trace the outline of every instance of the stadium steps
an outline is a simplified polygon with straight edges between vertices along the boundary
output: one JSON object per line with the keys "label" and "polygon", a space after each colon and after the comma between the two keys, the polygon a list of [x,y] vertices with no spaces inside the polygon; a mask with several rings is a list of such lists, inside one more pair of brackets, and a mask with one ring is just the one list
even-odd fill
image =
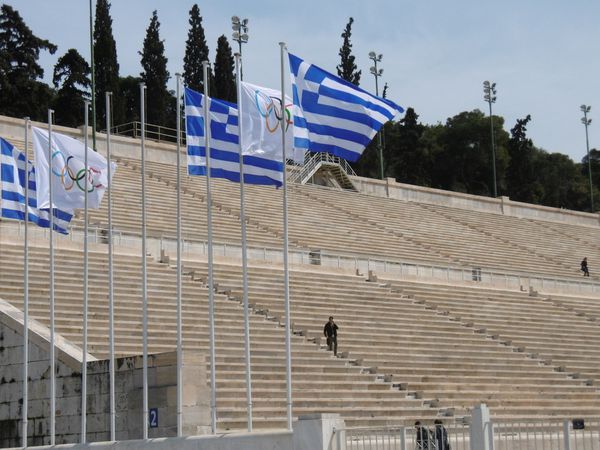
{"label": "stadium steps", "polygon": [[425,204],[419,204],[420,207],[427,209],[441,215],[445,218],[451,221],[454,221],[478,233],[484,234],[487,238],[502,242],[507,245],[512,246],[521,251],[531,254],[532,257],[544,259],[554,265],[562,267],[566,271],[572,270],[572,266],[563,263],[563,261],[539,252],[530,246],[522,245],[505,236],[499,236],[489,231],[482,230],[480,224],[475,225],[463,220],[458,217],[448,214],[440,208],[435,208]]}
{"label": "stadium steps", "polygon": [[405,293],[410,293],[413,297],[433,306],[464,323],[468,321],[471,326],[477,328],[480,334],[508,348],[551,372],[546,376],[553,380],[544,382],[553,386],[564,385],[578,385],[589,393],[590,403],[598,402],[598,392],[592,384],[593,374],[597,378],[600,365],[600,354],[595,343],[600,339],[600,331],[598,327],[573,314],[567,315],[542,299],[525,295],[521,293],[500,293],[491,290],[428,285],[417,283],[392,281],[393,286]]}
{"label": "stadium steps", "polygon": [[[559,397],[555,403],[541,402],[539,414],[566,412],[582,398],[592,399],[596,397],[595,389],[552,368],[494,337],[484,335],[471,324],[461,323],[419,300],[396,292],[382,284],[365,282],[364,278],[350,275],[332,277],[320,273],[292,271],[291,276],[292,320],[295,329],[300,329],[322,346],[322,330],[319,320],[333,314],[340,325],[340,352],[348,352],[349,356],[389,380],[409,396],[438,400],[438,404],[447,407],[456,397],[443,398],[444,391],[453,394],[466,391],[470,394],[463,400],[457,397],[455,404],[471,406],[486,398],[487,392],[497,392],[500,399],[515,400],[522,408],[535,403],[535,399],[544,400],[559,392]],[[249,267],[250,303],[276,317],[283,316],[282,306],[270,292],[279,289],[283,274],[279,268],[259,268]],[[238,266],[221,264],[214,268],[216,280],[227,279],[228,294],[241,298],[241,274]],[[331,290],[345,292],[335,297],[311,296],[308,290],[299,295],[293,290],[303,279],[315,286],[327,285]],[[206,270],[206,262],[184,260],[183,265],[201,273]],[[497,291],[498,295],[511,298],[512,293]],[[413,368],[407,371],[402,365],[404,361]],[[514,409],[516,415],[522,412],[518,407]]]}
{"label": "stadium steps", "polygon": [[[335,358],[302,336],[292,335],[293,382],[294,396],[300,403],[295,413],[322,412],[326,403],[328,411],[336,411],[360,425],[356,411],[362,411],[371,423],[387,423],[395,417],[404,417],[408,415],[434,417],[440,412],[425,399],[416,399],[381,379],[351,358]],[[245,384],[243,358],[242,308],[238,300],[215,292],[216,314],[216,338],[219,429],[246,428]],[[272,417],[277,416],[279,422],[285,421],[285,376],[284,329],[278,322],[265,319],[264,313],[251,313],[251,357],[254,365],[252,382],[256,412],[254,427],[263,429],[273,423]],[[141,257],[116,253],[115,257],[116,345],[118,356],[141,354],[141,291],[140,287]],[[175,271],[167,265],[148,258],[149,349],[151,353],[174,350],[176,342],[175,323]],[[82,314],[82,250],[56,248],[56,330],[77,344],[81,344]],[[96,357],[107,357],[108,346],[107,329],[108,320],[106,254],[96,250],[90,251],[90,273],[94,281],[90,283],[89,348]],[[186,350],[208,351],[208,291],[203,283],[184,275],[183,286],[184,312],[184,346]],[[48,325],[47,262],[47,247],[30,247],[31,272],[30,316]],[[18,307],[22,307],[22,244],[1,242],[0,249],[3,259],[3,270],[0,274],[0,283],[3,287],[2,295]],[[310,399],[314,397],[315,401],[311,407]]]}

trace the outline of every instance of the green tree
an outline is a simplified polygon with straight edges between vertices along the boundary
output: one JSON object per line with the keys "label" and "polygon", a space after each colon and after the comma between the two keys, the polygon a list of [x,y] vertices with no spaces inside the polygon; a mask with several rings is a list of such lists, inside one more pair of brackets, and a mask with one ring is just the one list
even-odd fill
{"label": "green tree", "polygon": [[597,212],[600,201],[600,191],[598,188],[598,183],[600,183],[600,151],[596,149],[591,149],[589,153],[589,159],[587,155],[581,160],[581,173],[587,183],[587,189],[588,191],[587,196],[589,200],[589,172],[590,168],[588,164],[588,160],[591,160],[591,167],[594,202],[594,208]]}
{"label": "green tree", "polygon": [[515,125],[511,130],[511,136],[508,142],[508,150],[510,161],[507,170],[507,192],[511,199],[524,202],[537,203],[542,199],[543,193],[543,189],[539,181],[535,166],[536,150],[531,140],[526,136],[527,126],[531,119],[531,115],[527,115],[524,119],[518,119]]}
{"label": "green tree", "polygon": [[[203,92],[204,86],[204,78],[202,62],[209,60],[209,50],[206,42],[204,29],[202,25],[202,19],[198,5],[195,3],[189,13],[189,23],[190,27],[186,44],[183,68],[183,79],[186,86],[199,92]],[[209,69],[209,81],[210,79],[210,67]]]}
{"label": "green tree", "polygon": [[146,85],[146,117],[149,124],[164,126],[174,122],[174,119],[168,117],[168,110],[171,95],[167,89],[167,83],[170,77],[167,67],[167,59],[164,53],[164,43],[160,38],[160,23],[157,16],[157,11],[154,10],[146,34],[143,45],[143,51],[139,53],[142,56],[141,63],[143,71],[140,75],[142,80]]}
{"label": "green tree", "polygon": [[222,99],[233,103],[237,103],[237,97],[234,72],[234,59],[232,54],[232,50],[225,35],[223,35],[218,38],[214,69],[214,90],[210,90],[216,98]]}
{"label": "green tree", "polygon": [[361,71],[357,70],[357,66],[355,62],[355,57],[352,53],[352,44],[350,43],[351,29],[354,19],[350,17],[344,31],[341,35],[343,39],[343,44],[339,51],[339,55],[341,58],[341,63],[337,67],[338,74],[341,78],[358,86],[360,82]]}
{"label": "green tree", "polygon": [[398,181],[406,183],[428,186],[431,182],[430,174],[432,169],[429,155],[422,143],[421,139],[426,127],[422,124],[418,122],[418,115],[410,106],[406,111],[405,115],[398,123],[391,126],[386,134],[387,138],[387,143],[384,154],[384,159],[388,168],[388,175],[395,177]]}
{"label": "green tree", "polygon": [[43,77],[44,71],[38,63],[40,51],[45,50],[54,55],[57,47],[49,41],[35,36],[23,20],[18,12],[8,5],[4,3],[0,8],[0,114],[16,117],[28,116],[35,120],[45,120],[47,116],[46,112],[52,99],[53,92],[47,85],[37,80]]}
{"label": "green tree", "polygon": [[121,98],[118,94],[119,90],[119,67],[117,56],[116,42],[113,36],[112,23],[110,12],[111,5],[108,0],[97,0],[96,7],[94,31],[93,35],[94,43],[96,107],[96,121],[99,128],[103,129],[106,125],[105,96],[105,92],[112,92],[112,123],[119,124],[124,122]]}
{"label": "green tree", "polygon": [[[435,147],[436,153],[432,154],[432,187],[480,195],[492,195],[493,191],[492,160],[492,153],[489,132],[489,118],[478,110],[463,112],[447,120],[441,135],[441,140]],[[508,164],[508,153],[506,148],[509,135],[503,130],[503,117],[493,116],[496,141],[496,168],[498,193],[504,192],[504,181],[506,168]]]}
{"label": "green tree", "polygon": [[124,117],[125,117],[127,121],[140,121],[140,94],[139,83],[141,82],[141,78],[130,76],[126,77],[121,77],[119,80],[119,87],[118,91],[121,98]]}
{"label": "green tree", "polygon": [[350,165],[359,176],[373,178],[379,178],[380,176],[379,154],[376,137],[367,146],[358,160]]}
{"label": "green tree", "polygon": [[540,182],[543,188],[543,197],[540,204],[553,207],[581,210],[589,210],[589,187],[587,183],[587,179],[581,174],[581,168],[571,160],[568,156],[558,153],[553,153],[539,152],[537,163],[537,172],[540,178]]}
{"label": "green tree", "polygon": [[60,58],[54,68],[53,79],[53,84],[58,90],[53,105],[55,111],[56,123],[65,126],[76,127],[80,125],[84,122],[84,100],[89,100],[91,83],[90,78],[91,71],[89,65],[83,57],[74,49],[69,49],[67,53]]}

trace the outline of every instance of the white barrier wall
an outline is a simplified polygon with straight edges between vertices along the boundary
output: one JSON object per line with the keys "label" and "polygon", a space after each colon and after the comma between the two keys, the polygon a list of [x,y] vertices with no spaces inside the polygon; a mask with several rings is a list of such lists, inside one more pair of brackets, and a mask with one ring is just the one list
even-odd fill
{"label": "white barrier wall", "polygon": [[[22,366],[23,357],[22,336],[23,316],[22,312],[0,298],[0,448],[21,445],[21,425],[23,402]],[[80,441],[81,405],[81,350],[56,334],[56,443],[74,443]],[[44,445],[49,443],[50,430],[49,383],[49,329],[34,320],[30,321],[28,403],[28,441],[30,445]],[[149,396],[149,408],[156,411],[154,426],[149,429],[149,437],[173,437],[177,435],[176,352],[149,355],[148,362]],[[115,365],[116,437],[121,440],[142,438],[142,356],[117,358]],[[207,383],[205,354],[197,352],[185,352],[183,359],[183,432],[187,435],[200,435],[210,432],[210,388]],[[106,441],[109,437],[109,387],[108,360],[97,360],[92,355],[88,355],[87,404],[87,442]]]}
{"label": "white barrier wall", "polygon": [[288,431],[274,431],[270,432],[234,433],[224,435],[198,436],[178,438],[161,438],[145,440],[137,440],[110,442],[102,442],[91,444],[71,444],[51,446],[35,447],[40,450],[127,450],[294,450],[292,442],[292,433]]}

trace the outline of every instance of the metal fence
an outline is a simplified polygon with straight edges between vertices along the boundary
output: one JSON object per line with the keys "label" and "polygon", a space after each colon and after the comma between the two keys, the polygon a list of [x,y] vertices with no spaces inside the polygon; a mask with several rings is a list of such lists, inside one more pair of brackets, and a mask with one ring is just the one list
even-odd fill
{"label": "metal fence", "polygon": [[[146,124],[146,138],[160,142],[176,142],[177,134],[177,129],[151,124]],[[136,138],[140,137],[142,133],[142,126],[140,121],[133,121],[126,123],[117,125],[111,128],[111,131],[114,135],[125,136]],[[181,130],[181,142],[185,144],[185,130]]]}
{"label": "metal fence", "polygon": [[347,450],[470,450],[470,433],[468,421],[464,420],[457,420],[449,423],[437,424],[428,424],[424,423],[417,426],[380,427],[358,428],[348,428],[339,431],[345,441]]}
{"label": "metal fence", "polygon": [[512,421],[492,422],[493,438],[493,450],[600,450],[600,419],[579,419],[563,420],[559,419],[535,421]]}

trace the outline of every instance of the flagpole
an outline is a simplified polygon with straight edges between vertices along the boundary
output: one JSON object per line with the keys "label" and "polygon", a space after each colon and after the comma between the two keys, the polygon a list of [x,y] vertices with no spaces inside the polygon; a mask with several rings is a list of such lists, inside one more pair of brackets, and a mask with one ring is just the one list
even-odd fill
{"label": "flagpole", "polygon": [[82,444],[86,443],[86,428],[87,396],[87,374],[88,330],[88,277],[89,273],[88,260],[88,185],[88,131],[89,111],[90,101],[84,101],[84,164],[85,169],[84,176],[84,272],[83,295],[83,341],[82,364],[82,371],[81,375],[82,379],[81,396],[81,432],[80,441]]}
{"label": "flagpole", "polygon": [[286,44],[280,41],[281,71],[281,104],[282,109],[281,118],[282,140],[283,184],[283,208],[284,246],[283,251],[284,273],[284,295],[285,317],[285,336],[286,358],[286,376],[287,398],[287,424],[290,431],[293,429],[292,424],[293,417],[292,412],[292,392],[291,359],[290,304],[289,279],[288,244],[288,216],[286,162],[287,161],[286,150],[286,140],[285,131],[286,120],[285,107],[286,103],[285,96],[284,67],[284,59],[286,48]]}
{"label": "flagpole", "polygon": [[217,429],[216,388],[216,376],[215,335],[215,317],[213,267],[212,217],[211,175],[210,145],[209,93],[208,86],[209,83],[208,72],[209,61],[203,61],[204,91],[204,121],[206,172],[207,192],[207,222],[208,244],[208,278],[209,300],[209,336],[210,358],[211,374],[210,372],[211,386],[211,430],[214,435]]}
{"label": "flagpole", "polygon": [[94,30],[93,21],[92,4],[92,0],[89,0],[89,18],[90,40],[91,71],[91,87],[92,109],[92,130],[93,148],[96,152],[96,97],[95,68],[95,64],[94,45],[93,38]]}
{"label": "flagpole", "polygon": [[177,159],[177,221],[176,225],[177,241],[177,335],[177,437],[183,436],[182,423],[182,406],[183,402],[182,377],[183,350],[182,323],[182,290],[181,285],[182,281],[181,242],[181,148],[181,95],[180,91],[181,75],[176,72],[176,125],[177,139],[176,143]]}
{"label": "flagpole", "polygon": [[246,371],[247,416],[247,421],[248,431],[252,432],[253,426],[252,411],[253,407],[252,400],[251,373],[250,336],[249,313],[248,290],[248,269],[247,246],[246,224],[244,192],[245,181],[243,176],[244,170],[242,142],[242,124],[241,83],[241,55],[237,52],[235,55],[236,75],[237,95],[238,100],[239,160],[240,184],[240,215],[241,227],[242,249],[242,272],[243,294],[244,318],[245,367]]}
{"label": "flagpole", "polygon": [[110,103],[112,92],[105,92],[106,112],[106,144],[107,166],[107,191],[108,213],[108,231],[107,235],[108,243],[108,266],[109,271],[108,280],[109,312],[109,352],[110,416],[110,441],[116,441],[116,427],[115,423],[116,419],[115,390],[115,367],[114,363],[115,355],[114,328],[114,290],[113,267],[113,250],[112,227],[112,184],[111,180],[112,176],[111,169],[111,113]]}
{"label": "flagpole", "polygon": [[148,439],[148,319],[147,284],[147,265],[146,242],[146,204],[145,181],[145,93],[146,87],[144,83],[140,83],[140,108],[141,112],[140,116],[141,120],[141,169],[142,199],[142,282],[143,320],[143,410],[142,419],[143,439]]}
{"label": "flagpole", "polygon": [[25,198],[24,231],[24,305],[23,309],[24,313],[23,326],[23,376],[22,374],[23,386],[22,421],[22,447],[27,448],[28,428],[28,367],[29,355],[28,348],[29,298],[29,294],[28,237],[28,226],[29,216],[28,212],[29,204],[29,183],[28,132],[30,124],[29,116],[24,118],[25,156]]}
{"label": "flagpole", "polygon": [[50,414],[50,445],[55,446],[55,421],[56,405],[55,396],[56,398],[55,385],[55,309],[54,286],[54,246],[53,237],[54,225],[53,202],[52,177],[52,118],[54,111],[50,109],[48,111],[48,165],[49,187],[49,257],[49,271],[50,323]]}

